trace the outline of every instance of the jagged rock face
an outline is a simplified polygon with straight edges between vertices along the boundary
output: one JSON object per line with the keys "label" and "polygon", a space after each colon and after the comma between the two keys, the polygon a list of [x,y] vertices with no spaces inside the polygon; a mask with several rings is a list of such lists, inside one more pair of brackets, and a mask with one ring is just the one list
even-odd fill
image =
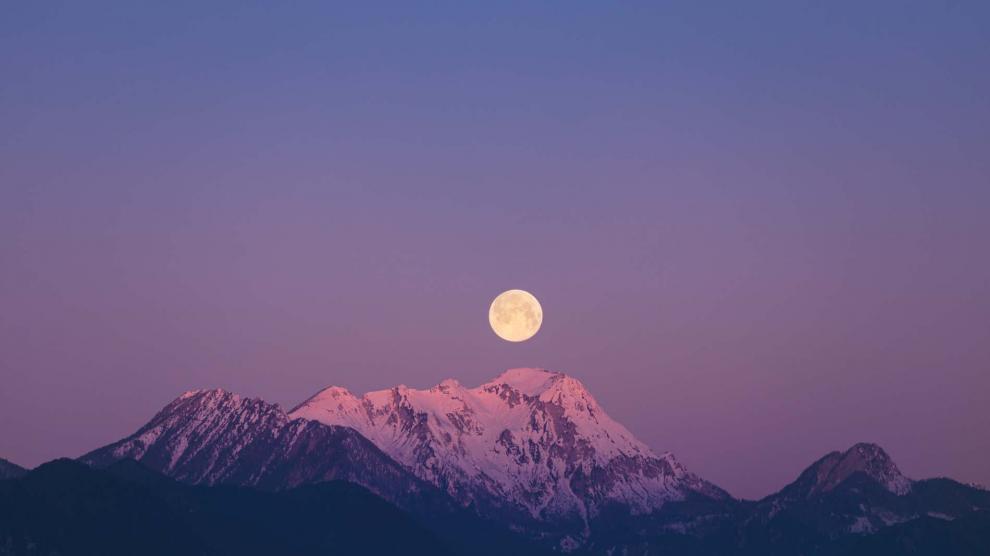
{"label": "jagged rock face", "polygon": [[876,444],[858,443],[844,452],[831,452],[808,467],[796,480],[773,497],[782,500],[805,499],[831,491],[855,474],[860,473],[865,475],[894,495],[905,495],[911,491],[912,481],[903,475],[887,453]]}
{"label": "jagged rock face", "polygon": [[769,521],[790,511],[801,511],[810,505],[831,505],[829,523],[822,528],[832,530],[847,529],[854,532],[868,532],[887,525],[913,519],[913,510],[902,510],[907,506],[903,500],[896,500],[912,492],[912,481],[902,474],[886,452],[875,444],[859,443],[844,452],[830,452],[807,468],[795,481],[776,493],[760,501],[757,516],[763,521]]}
{"label": "jagged rock face", "polygon": [[818,462],[814,469],[815,481],[809,493],[828,492],[855,473],[862,472],[875,480],[892,493],[898,495],[907,494],[911,489],[911,481],[903,475],[885,451],[875,444],[860,443],[855,445],[844,453],[833,452]]}
{"label": "jagged rock face", "polygon": [[426,391],[402,386],[357,397],[339,386],[325,389],[293,410],[289,416],[353,427],[418,476],[442,488],[463,502],[482,506],[493,501],[514,506],[539,521],[574,520],[586,524],[606,506],[619,505],[636,515],[651,512],[670,500],[682,500],[691,492],[719,499],[729,498],[724,491],[686,471],[668,452],[658,456],[607,415],[579,381],[564,374],[535,369],[513,369],[476,388],[467,388],[450,379]]}
{"label": "jagged rock face", "polygon": [[193,484],[235,484],[277,490],[312,483],[337,479],[360,484],[384,497],[400,504],[429,486],[416,478],[351,428],[328,426],[314,421],[291,420],[279,406],[217,390],[188,392],[172,402],[132,436],[83,456],[82,461],[98,467],[123,459],[134,459],[177,480]]}

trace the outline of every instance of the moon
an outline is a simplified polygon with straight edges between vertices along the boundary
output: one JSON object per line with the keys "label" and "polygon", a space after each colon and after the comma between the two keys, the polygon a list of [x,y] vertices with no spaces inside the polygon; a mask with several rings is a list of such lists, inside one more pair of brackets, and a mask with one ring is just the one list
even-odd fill
{"label": "moon", "polygon": [[536,298],[527,291],[516,289],[512,289],[499,294],[493,301],[489,310],[489,322],[496,335],[505,340],[512,342],[521,342],[527,340],[535,335],[541,327],[543,316],[542,307]]}

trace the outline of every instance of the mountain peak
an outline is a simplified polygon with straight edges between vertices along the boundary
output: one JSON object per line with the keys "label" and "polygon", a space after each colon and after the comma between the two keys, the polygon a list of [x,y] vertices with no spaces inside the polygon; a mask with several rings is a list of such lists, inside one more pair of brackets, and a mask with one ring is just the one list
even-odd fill
{"label": "mountain peak", "polygon": [[480,389],[488,391],[498,391],[505,385],[522,395],[532,398],[538,398],[543,401],[561,403],[565,400],[576,400],[581,407],[597,408],[597,403],[581,381],[564,373],[538,368],[514,368],[506,371],[490,381],[480,386]]}
{"label": "mountain peak", "polygon": [[911,481],[903,475],[891,458],[879,445],[871,443],[858,443],[844,452],[833,452],[825,456],[804,473],[813,475],[813,482],[810,486],[809,495],[831,491],[855,473],[864,473],[879,483],[890,492],[901,496],[911,491]]}
{"label": "mountain peak", "polygon": [[866,461],[878,460],[888,462],[892,460],[882,447],[875,443],[863,442],[855,444],[844,453],[845,457],[854,456]]}
{"label": "mountain peak", "polygon": [[549,388],[555,383],[567,377],[562,373],[536,368],[513,368],[505,371],[483,386],[507,385],[527,396],[538,396]]}
{"label": "mountain peak", "polygon": [[431,389],[430,392],[439,392],[447,394],[464,390],[464,386],[457,380],[452,378],[447,378],[442,381]]}
{"label": "mountain peak", "polygon": [[291,488],[304,484],[341,480],[358,483],[383,496],[387,494],[395,502],[405,504],[421,493],[425,484],[378,449],[367,439],[351,428],[324,425],[314,420],[291,420],[280,406],[218,389],[190,391],[175,399],[161,410],[145,425],[128,437],[82,456],[80,461],[95,467],[106,467],[123,459],[132,459],[156,471],[178,480],[194,484],[235,484],[267,489]]}
{"label": "mountain peak", "polygon": [[238,394],[232,393],[220,388],[212,389],[200,389],[188,390],[178,397],[173,403],[194,398],[198,400],[224,400],[229,399],[233,401],[239,401],[243,398]]}
{"label": "mountain peak", "polygon": [[310,398],[311,400],[330,401],[337,401],[355,399],[355,396],[346,388],[338,386],[330,386],[319,391]]}

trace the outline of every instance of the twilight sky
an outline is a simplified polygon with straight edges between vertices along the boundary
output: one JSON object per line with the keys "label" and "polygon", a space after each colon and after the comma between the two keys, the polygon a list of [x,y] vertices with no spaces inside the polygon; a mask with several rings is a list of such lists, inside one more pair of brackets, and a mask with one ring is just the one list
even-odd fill
{"label": "twilight sky", "polygon": [[[359,392],[402,384],[425,388],[451,376],[472,387],[513,366],[560,369],[582,380],[610,414],[657,451],[672,450],[689,468],[739,496],[760,497],[786,484],[817,457],[860,441],[878,442],[914,478],[937,475],[990,482],[990,2],[689,2],[433,3],[415,10],[406,3],[376,8],[304,2],[266,6],[241,2],[14,2],[0,16],[0,456],[30,466],[58,456],[75,456],[130,433],[187,388],[220,387],[290,406],[330,383]],[[488,303],[510,287],[530,290],[544,305],[544,327],[532,341],[510,345],[487,327]]]}

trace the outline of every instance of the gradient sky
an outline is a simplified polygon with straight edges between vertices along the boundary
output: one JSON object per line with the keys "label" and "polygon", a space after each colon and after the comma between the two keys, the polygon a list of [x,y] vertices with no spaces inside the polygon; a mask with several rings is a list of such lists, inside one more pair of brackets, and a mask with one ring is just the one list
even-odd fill
{"label": "gradient sky", "polygon": [[[449,376],[474,386],[513,366],[559,369],[581,379],[609,412],[657,451],[671,450],[690,468],[739,496],[760,497],[786,484],[817,457],[860,441],[878,442],[913,478],[941,475],[990,484],[990,2],[821,2],[437,3],[372,7],[311,2],[267,5],[241,2],[10,2],[0,18],[0,456],[30,466],[58,456],[74,456],[129,434],[187,388],[220,387],[290,406],[330,383],[361,392],[400,384],[426,388]],[[544,329],[522,345],[502,342],[487,327],[488,303],[510,287],[531,290],[544,305]]]}

